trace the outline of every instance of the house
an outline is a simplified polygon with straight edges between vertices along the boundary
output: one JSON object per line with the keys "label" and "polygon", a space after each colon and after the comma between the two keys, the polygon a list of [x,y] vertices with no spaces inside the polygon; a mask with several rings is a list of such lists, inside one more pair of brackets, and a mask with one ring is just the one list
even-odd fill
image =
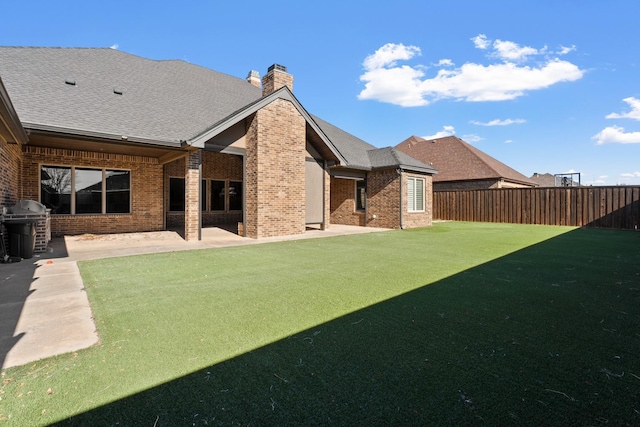
{"label": "house", "polygon": [[202,227],[238,223],[240,234],[253,238],[304,233],[307,227],[328,228],[331,223],[393,228],[430,226],[433,168],[393,148],[379,149],[308,113],[293,93],[293,77],[284,66],[273,64],[262,78],[252,70],[244,80],[179,60],[151,60],[112,49],[70,48],[0,47],[0,77],[4,83],[0,88],[0,178],[2,182],[2,206],[10,206],[20,200],[38,200],[49,208],[52,235],[150,231],[183,228],[186,241],[200,239]]}
{"label": "house", "polygon": [[455,136],[450,136],[436,139],[428,140],[416,136],[412,136],[399,144],[395,148],[414,158],[427,164],[438,170],[438,174],[433,177],[433,190],[474,189],[536,187],[536,183],[530,179],[492,157]]}
{"label": "house", "polygon": [[[534,173],[530,179],[535,182],[538,186],[543,187],[569,187],[580,186],[580,174],[578,173],[553,174],[547,173],[542,174],[538,173]],[[577,177],[577,182],[573,177]]]}
{"label": "house", "polygon": [[556,181],[555,176],[549,173],[539,174],[541,173],[535,173],[529,178],[533,181],[540,187],[556,187]]}

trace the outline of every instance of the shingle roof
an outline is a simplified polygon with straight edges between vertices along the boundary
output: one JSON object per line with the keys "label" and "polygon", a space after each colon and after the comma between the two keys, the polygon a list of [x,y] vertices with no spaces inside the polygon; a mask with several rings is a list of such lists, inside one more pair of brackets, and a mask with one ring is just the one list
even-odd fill
{"label": "shingle roof", "polygon": [[17,143],[25,143],[28,139],[27,135],[22,127],[14,107],[1,78],[0,79],[0,139],[3,139],[8,142]]}
{"label": "shingle roof", "polygon": [[[0,47],[0,73],[20,120],[26,128],[56,130],[99,135],[124,136],[157,143],[174,143],[191,140],[204,134],[215,125],[254,104],[262,101],[262,91],[245,80],[179,60],[153,60],[106,48]],[[419,170],[431,171],[428,166],[403,154],[383,151],[376,153],[377,148],[315,116],[310,116],[348,163],[341,166],[367,170],[384,165],[391,167],[402,165]]]}
{"label": "shingle roof", "polygon": [[434,176],[434,182],[488,179],[500,179],[528,185],[536,185],[533,181],[508,166],[469,144],[457,137],[453,136],[430,140],[426,140],[416,136],[412,136],[395,147],[401,151],[425,163],[432,164],[438,171],[438,175]]}
{"label": "shingle roof", "polygon": [[427,165],[400,151],[395,148],[389,147],[384,148],[367,151],[369,157],[372,169],[381,169],[393,167],[400,167],[405,169],[424,172],[434,174],[438,172],[432,167]]}
{"label": "shingle roof", "polygon": [[[143,138],[160,141],[176,141],[189,139],[224,117],[261,97],[261,90],[244,80],[178,60],[151,60],[108,48],[58,48],[0,47],[0,72],[20,119],[26,125],[45,126]],[[122,91],[121,96],[113,91]]]}
{"label": "shingle roof", "polygon": [[542,174],[536,173],[535,173],[530,179],[535,182],[541,187],[554,187],[555,185],[555,176],[549,173]]}
{"label": "shingle roof", "polygon": [[317,117],[312,115],[312,118],[327,136],[332,141],[339,146],[340,153],[344,156],[347,161],[349,166],[357,168],[370,169],[371,165],[368,154],[368,150],[374,150],[377,148],[372,145]]}

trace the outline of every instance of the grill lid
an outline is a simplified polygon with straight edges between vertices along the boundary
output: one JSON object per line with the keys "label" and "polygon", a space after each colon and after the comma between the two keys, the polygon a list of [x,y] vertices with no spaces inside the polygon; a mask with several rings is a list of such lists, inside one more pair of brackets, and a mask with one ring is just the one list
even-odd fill
{"label": "grill lid", "polygon": [[34,200],[20,200],[17,204],[10,208],[8,213],[17,214],[41,214],[46,212],[46,206]]}

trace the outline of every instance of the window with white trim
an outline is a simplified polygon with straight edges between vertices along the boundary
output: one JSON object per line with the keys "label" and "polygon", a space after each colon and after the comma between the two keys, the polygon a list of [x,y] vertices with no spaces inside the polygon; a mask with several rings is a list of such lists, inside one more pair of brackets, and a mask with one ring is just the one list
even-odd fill
{"label": "window with white trim", "polygon": [[408,212],[424,212],[425,208],[425,182],[424,178],[408,177],[407,179],[408,197],[407,195],[408,201],[407,199]]}

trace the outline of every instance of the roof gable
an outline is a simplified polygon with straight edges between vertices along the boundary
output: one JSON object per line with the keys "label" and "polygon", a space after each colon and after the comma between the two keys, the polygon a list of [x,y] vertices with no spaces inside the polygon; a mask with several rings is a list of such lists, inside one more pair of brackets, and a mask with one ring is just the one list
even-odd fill
{"label": "roof gable", "polygon": [[453,136],[430,140],[426,140],[420,137],[412,136],[395,147],[401,151],[425,163],[432,164],[438,171],[438,175],[434,178],[434,182],[491,179],[501,179],[529,185],[536,185],[533,181],[508,166],[469,144],[457,137]]}

